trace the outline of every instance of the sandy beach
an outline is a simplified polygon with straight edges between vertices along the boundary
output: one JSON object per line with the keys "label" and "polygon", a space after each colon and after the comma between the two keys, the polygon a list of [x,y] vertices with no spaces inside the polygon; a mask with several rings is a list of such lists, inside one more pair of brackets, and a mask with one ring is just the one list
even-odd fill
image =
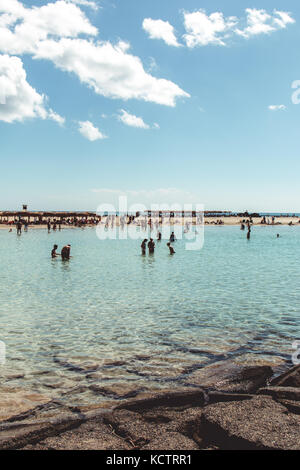
{"label": "sandy beach", "polygon": [[[262,223],[262,217],[256,217],[252,218],[251,226],[274,226],[287,225],[300,226],[300,217],[294,216],[283,216],[279,217],[275,217],[274,224],[271,217],[265,217],[269,223]],[[241,225],[242,222],[246,222],[250,218],[235,216],[222,216],[218,217],[204,217],[204,225],[233,226]],[[170,225],[183,226],[187,224],[194,225],[200,225],[196,218],[188,217],[178,217],[170,218],[164,217],[160,225],[166,226]],[[148,217],[139,217],[129,224],[132,226],[141,226],[143,222],[149,222],[150,218]],[[47,229],[47,223],[37,224],[29,223],[28,227],[31,229]],[[15,231],[15,226],[3,222],[0,226],[0,230],[10,230],[12,227]],[[111,222],[109,218],[103,216],[102,219],[99,223],[105,226],[106,222],[110,226]],[[62,223],[61,228],[77,228],[72,224],[66,224]],[[116,217],[113,222],[117,227],[120,226],[120,218]],[[152,223],[155,228],[159,218],[152,217],[151,219]],[[95,226],[95,223],[89,221],[83,225],[86,226]],[[12,222],[13,218],[9,218],[9,222]],[[126,220],[124,224],[128,224]],[[52,219],[50,223],[53,223]]]}

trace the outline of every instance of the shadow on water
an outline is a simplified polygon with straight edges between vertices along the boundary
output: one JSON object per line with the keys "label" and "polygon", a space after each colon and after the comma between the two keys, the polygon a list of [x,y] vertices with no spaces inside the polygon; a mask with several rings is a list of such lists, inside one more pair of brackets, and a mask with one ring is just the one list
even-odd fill
{"label": "shadow on water", "polygon": [[70,260],[61,260],[61,270],[65,272],[70,272],[71,269],[70,264]]}
{"label": "shadow on water", "polygon": [[69,272],[71,271],[70,264],[70,260],[62,260],[60,259],[62,258],[58,257],[50,260],[52,268],[56,270],[60,268],[62,272]]}
{"label": "shadow on water", "polygon": [[154,253],[150,253],[150,254],[141,255],[143,266],[154,266],[155,260],[155,255]]}

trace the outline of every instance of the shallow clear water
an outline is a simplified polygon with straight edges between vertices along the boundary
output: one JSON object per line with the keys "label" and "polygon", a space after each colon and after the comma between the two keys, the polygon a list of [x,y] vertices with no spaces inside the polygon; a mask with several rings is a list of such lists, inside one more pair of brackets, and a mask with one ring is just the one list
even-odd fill
{"label": "shallow clear water", "polygon": [[[7,362],[0,369],[1,382],[23,387],[76,403],[85,403],[102,400],[113,395],[93,391],[93,385],[109,388],[118,394],[133,389],[149,389],[181,385],[188,382],[191,370],[221,359],[239,358],[243,361],[262,360],[276,364],[282,361],[290,361],[293,341],[299,339],[300,282],[300,227],[253,227],[250,243],[246,239],[246,234],[237,227],[206,227],[204,248],[199,251],[186,251],[184,240],[175,243],[176,256],[169,256],[165,240],[157,245],[155,256],[141,257],[140,252],[140,240],[98,240],[94,229],[66,229],[49,235],[45,229],[30,230],[19,237],[7,230],[0,230],[0,254],[1,272],[0,295],[0,339],[7,344]],[[49,258],[53,243],[60,245],[71,243],[73,258],[68,262]],[[276,233],[282,236],[277,240]]]}

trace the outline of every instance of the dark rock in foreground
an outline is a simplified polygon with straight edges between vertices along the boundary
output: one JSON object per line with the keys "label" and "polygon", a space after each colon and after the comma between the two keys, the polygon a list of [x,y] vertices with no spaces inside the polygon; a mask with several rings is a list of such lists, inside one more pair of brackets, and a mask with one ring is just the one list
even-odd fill
{"label": "dark rock in foreground", "polygon": [[253,393],[260,388],[266,385],[269,378],[273,376],[273,369],[269,366],[247,366],[247,367],[227,361],[221,361],[223,362],[216,363],[198,370],[191,375],[188,380],[188,384],[198,385],[202,387],[223,391],[241,393]]}
{"label": "dark rock in foreground", "polygon": [[289,400],[300,401],[300,388],[292,387],[279,387],[272,386],[260,389],[258,393],[262,395],[269,395],[276,399],[285,399]]}
{"label": "dark rock in foreground", "polygon": [[287,413],[287,409],[282,405],[276,402],[270,397],[257,396],[245,401],[226,403],[220,403],[209,406],[204,410],[199,424],[200,432],[204,433],[206,442],[212,442],[222,449],[240,449],[244,450],[269,449],[295,450],[300,448],[300,416]]}
{"label": "dark rock in foreground", "polygon": [[270,385],[274,386],[293,387],[300,387],[300,365],[297,365],[278,377],[274,378],[270,383]]}
{"label": "dark rock in foreground", "polygon": [[[127,400],[108,410],[101,409],[89,410],[68,407],[56,401],[39,406],[33,410],[12,417],[0,424],[0,449],[34,449],[47,450],[51,449],[122,450],[138,449],[163,450],[226,449],[236,450],[243,449],[300,449],[300,388],[296,387],[298,370],[294,368],[288,373],[276,378],[278,385],[268,387],[267,382],[270,376],[270,367],[266,366],[240,367],[225,361],[223,363],[207,367],[206,372],[202,369],[193,374],[193,380],[197,375],[197,384],[193,383],[192,389],[158,394],[150,394],[147,398]],[[293,382],[293,386],[286,385]]]}
{"label": "dark rock in foreground", "polygon": [[116,408],[125,408],[129,410],[141,410],[150,409],[158,406],[160,407],[164,406],[168,408],[170,407],[187,406],[195,406],[200,407],[204,405],[205,401],[205,394],[203,390],[199,389],[197,390],[185,391],[183,392],[179,391],[170,393],[167,392],[163,394],[157,394],[152,397],[144,399],[130,401],[126,402]]}
{"label": "dark rock in foreground", "polygon": [[58,436],[51,436],[37,443],[28,445],[22,448],[25,450],[71,450],[128,450],[133,447],[121,437],[115,434],[108,426],[103,423],[102,417],[99,417],[80,424],[76,429],[66,431]]}

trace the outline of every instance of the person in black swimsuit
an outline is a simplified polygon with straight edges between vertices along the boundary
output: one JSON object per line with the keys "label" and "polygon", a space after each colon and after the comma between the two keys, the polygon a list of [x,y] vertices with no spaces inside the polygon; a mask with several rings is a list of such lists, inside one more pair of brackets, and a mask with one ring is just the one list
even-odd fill
{"label": "person in black swimsuit", "polygon": [[61,256],[63,261],[68,260],[70,259],[70,255],[71,245],[67,245],[63,247],[61,251]]}
{"label": "person in black swimsuit", "polygon": [[171,245],[169,241],[167,244],[167,245],[169,249],[170,253],[170,255],[171,255],[175,254],[175,250],[174,249]]}
{"label": "person in black swimsuit", "polygon": [[58,247],[59,246],[55,244],[53,247],[52,251],[51,252],[51,257],[53,258],[57,258],[55,257],[59,256],[57,252],[56,254],[56,251]]}
{"label": "person in black swimsuit", "polygon": [[152,238],[150,238],[150,241],[148,243],[149,254],[154,254],[155,246],[155,244]]}
{"label": "person in black swimsuit", "polygon": [[146,255],[146,245],[147,239],[144,239],[141,245],[142,253],[142,255]]}

